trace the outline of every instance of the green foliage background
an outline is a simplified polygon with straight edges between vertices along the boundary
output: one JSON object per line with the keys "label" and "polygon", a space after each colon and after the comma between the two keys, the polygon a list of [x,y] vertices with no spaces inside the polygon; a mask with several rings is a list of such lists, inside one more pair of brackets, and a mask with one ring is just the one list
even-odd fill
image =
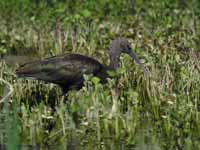
{"label": "green foliage background", "polygon": [[[181,149],[187,150],[200,149],[199,139],[200,135],[200,119],[199,115],[200,97],[200,66],[199,62],[200,56],[200,1],[196,0],[187,1],[179,0],[164,0],[160,1],[154,0],[74,0],[0,0],[0,77],[10,82],[13,86],[14,90],[12,102],[6,102],[0,105],[0,148],[6,146],[10,149],[22,149],[29,145],[35,147],[65,149],[69,148],[80,149],[121,149],[164,149],[168,150]],[[151,73],[150,77],[146,79],[139,67],[134,64],[126,54],[121,57],[121,66],[116,74],[119,78],[109,79],[107,84],[101,85],[98,78],[90,76],[85,76],[85,86],[79,91],[71,91],[68,95],[68,104],[64,104],[60,96],[60,89],[51,84],[46,84],[42,82],[20,79],[15,76],[15,69],[25,62],[64,53],[80,53],[92,57],[108,65],[107,49],[111,40],[119,36],[123,36],[129,39],[135,52],[144,60]],[[4,84],[0,82],[0,97],[4,96],[6,90]],[[55,112],[52,111],[50,106],[51,102],[55,102]],[[115,86],[121,90],[116,92]]]}

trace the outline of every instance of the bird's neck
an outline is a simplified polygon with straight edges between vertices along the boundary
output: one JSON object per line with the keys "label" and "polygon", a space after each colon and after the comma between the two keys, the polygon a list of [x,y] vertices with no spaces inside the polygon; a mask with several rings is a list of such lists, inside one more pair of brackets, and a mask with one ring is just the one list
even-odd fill
{"label": "bird's neck", "polygon": [[110,68],[113,68],[111,69],[116,70],[119,66],[119,57],[114,56],[116,57],[112,56],[110,56],[110,65],[109,63]]}

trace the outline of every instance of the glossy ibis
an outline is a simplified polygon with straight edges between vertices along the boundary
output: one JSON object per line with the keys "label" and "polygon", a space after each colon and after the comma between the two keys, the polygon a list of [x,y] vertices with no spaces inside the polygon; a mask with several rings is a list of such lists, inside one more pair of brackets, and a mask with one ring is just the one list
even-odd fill
{"label": "glossy ibis", "polygon": [[130,44],[127,39],[123,38],[117,38],[111,42],[109,49],[110,62],[110,66],[106,66],[100,63],[96,60],[90,57],[85,56],[78,54],[66,54],[64,55],[47,58],[43,60],[35,61],[28,63],[27,63],[20,67],[16,70],[16,74],[20,77],[30,77],[34,79],[41,80],[57,84],[62,88],[64,94],[68,92],[68,90],[75,89],[80,89],[83,85],[84,78],[83,77],[84,74],[92,74],[100,78],[102,82],[107,80],[105,78],[109,76],[107,72],[109,70],[115,70],[118,66],[119,68],[119,58],[121,53],[125,53],[131,56],[140,67],[144,69],[145,76],[146,74],[147,76],[148,72],[148,71],[141,62],[132,50]]}

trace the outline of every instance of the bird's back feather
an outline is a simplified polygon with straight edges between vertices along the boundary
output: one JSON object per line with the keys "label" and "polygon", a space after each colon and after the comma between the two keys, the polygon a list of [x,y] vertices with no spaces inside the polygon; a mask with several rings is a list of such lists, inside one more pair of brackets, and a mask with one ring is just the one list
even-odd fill
{"label": "bird's back feather", "polygon": [[39,80],[41,80],[58,84],[62,87],[67,88],[73,87],[77,84],[82,84],[83,80],[83,74],[97,74],[101,70],[103,66],[96,60],[92,58],[78,54],[66,54],[66,55],[47,58],[43,60],[35,61],[27,63],[22,66],[18,69],[16,70],[16,74],[20,77],[30,77]]}

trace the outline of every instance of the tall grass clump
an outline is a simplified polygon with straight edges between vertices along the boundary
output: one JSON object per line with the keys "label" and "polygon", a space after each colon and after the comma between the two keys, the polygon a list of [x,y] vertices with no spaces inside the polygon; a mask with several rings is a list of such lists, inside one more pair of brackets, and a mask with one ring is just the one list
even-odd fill
{"label": "tall grass clump", "polygon": [[[0,126],[0,149],[24,149],[29,148],[36,149],[40,148],[47,149],[139,149],[171,150],[178,149],[188,150],[199,149],[200,121],[199,113],[200,99],[200,51],[199,47],[200,29],[200,15],[199,11],[200,3],[196,0],[190,2],[179,0],[175,1],[169,0],[157,1],[153,0],[147,1],[137,0],[99,1],[86,0],[69,1],[65,0],[49,1],[25,0],[15,1],[0,0],[0,80]],[[91,75],[85,75],[84,87],[78,91],[70,91],[64,99],[58,86],[40,81],[20,79],[15,74],[15,69],[25,62],[65,53],[78,53],[92,57],[105,64],[109,63],[107,52],[110,41],[119,36],[126,37],[130,42],[134,52],[138,55],[150,72],[150,76],[146,77],[138,66],[125,54],[120,57],[120,68],[115,72],[110,72],[113,77],[108,79],[106,84],[102,85],[99,78]],[[14,91],[6,100],[1,101],[9,91],[7,82],[13,87]]]}

